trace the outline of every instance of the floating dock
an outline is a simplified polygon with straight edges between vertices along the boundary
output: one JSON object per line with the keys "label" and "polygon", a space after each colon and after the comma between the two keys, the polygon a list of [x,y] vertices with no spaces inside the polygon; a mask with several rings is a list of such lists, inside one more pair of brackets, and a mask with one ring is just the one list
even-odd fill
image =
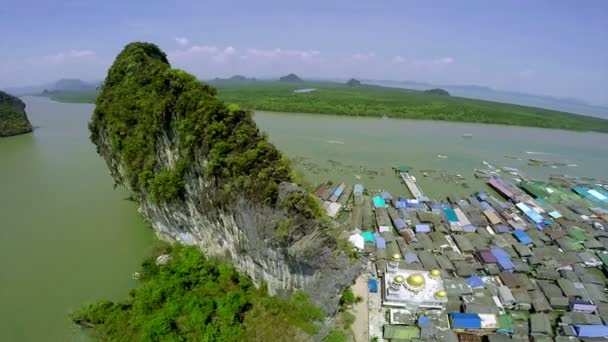
{"label": "floating dock", "polygon": [[399,174],[403,181],[414,198],[419,199],[421,199],[426,198],[425,197],[412,178],[407,172],[399,172]]}

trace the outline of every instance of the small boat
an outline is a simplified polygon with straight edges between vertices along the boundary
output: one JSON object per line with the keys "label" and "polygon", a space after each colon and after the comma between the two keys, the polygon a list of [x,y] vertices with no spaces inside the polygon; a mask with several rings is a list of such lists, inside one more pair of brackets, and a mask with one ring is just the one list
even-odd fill
{"label": "small boat", "polygon": [[443,155],[437,155],[438,158],[440,158],[444,159],[449,158],[447,156]]}
{"label": "small boat", "polygon": [[462,137],[465,138],[472,138],[473,135],[471,134],[463,134]]}

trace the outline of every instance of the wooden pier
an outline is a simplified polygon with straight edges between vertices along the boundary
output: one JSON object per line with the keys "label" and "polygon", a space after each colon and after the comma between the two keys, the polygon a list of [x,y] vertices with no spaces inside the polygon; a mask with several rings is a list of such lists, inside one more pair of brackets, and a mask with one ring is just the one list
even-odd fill
{"label": "wooden pier", "polygon": [[414,198],[419,199],[423,198],[424,196],[420,189],[419,189],[414,181],[410,175],[406,172],[399,172],[399,174],[403,181]]}

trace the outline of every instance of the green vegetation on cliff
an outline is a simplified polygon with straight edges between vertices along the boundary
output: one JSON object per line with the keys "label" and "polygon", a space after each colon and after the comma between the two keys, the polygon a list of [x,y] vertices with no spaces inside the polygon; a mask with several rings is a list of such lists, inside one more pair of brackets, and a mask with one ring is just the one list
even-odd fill
{"label": "green vegetation on cliff", "polygon": [[[314,82],[304,81],[297,83],[274,81],[258,81],[249,83],[239,82],[212,82],[221,97],[226,101],[235,103],[246,109],[285,112],[331,114],[355,116],[386,116],[394,118],[435,120],[524,126],[586,131],[608,132],[608,120],[599,118],[533,107],[435,94],[431,90],[427,92],[370,85],[361,85],[355,86],[330,82]],[[65,102],[94,102],[96,95],[87,93],[56,93],[50,97],[55,100]],[[295,93],[293,91],[304,87],[317,89],[313,92]]]}
{"label": "green vegetation on cliff", "polygon": [[[305,340],[307,335],[315,333],[319,330],[314,322],[324,319],[324,313],[312,304],[303,293],[297,292],[289,299],[268,296],[264,287],[257,289],[250,279],[240,274],[228,263],[206,258],[194,247],[163,244],[143,263],[138,287],[132,290],[128,299],[120,302],[104,301],[84,307],[71,315],[73,321],[85,327],[94,328],[95,335],[103,340],[122,341],[291,341]],[[169,255],[168,262],[162,266],[156,263],[159,255]]]}
{"label": "green vegetation on cliff", "polygon": [[[230,199],[237,193],[250,199],[275,205],[278,194],[278,185],[283,182],[293,182],[293,176],[288,162],[281,154],[258,130],[249,112],[241,109],[237,106],[228,106],[216,97],[216,90],[183,71],[171,68],[164,53],[154,45],[143,43],[131,43],[121,52],[110,69],[96,102],[96,106],[90,128],[92,141],[97,145],[103,145],[105,139],[111,143],[113,156],[118,157],[125,169],[127,179],[120,179],[138,195],[151,194],[156,200],[163,201],[171,200],[181,195],[185,186],[183,179],[196,157],[204,157],[208,162],[203,171],[224,191],[223,198]],[[156,142],[163,137],[178,140],[179,154],[172,168],[157,164],[155,158],[158,152]],[[316,203],[304,199],[300,199],[312,206]]]}
{"label": "green vegetation on cliff", "polygon": [[0,137],[12,136],[27,133],[32,131],[32,127],[25,112],[25,104],[18,98],[4,92],[0,91]]}

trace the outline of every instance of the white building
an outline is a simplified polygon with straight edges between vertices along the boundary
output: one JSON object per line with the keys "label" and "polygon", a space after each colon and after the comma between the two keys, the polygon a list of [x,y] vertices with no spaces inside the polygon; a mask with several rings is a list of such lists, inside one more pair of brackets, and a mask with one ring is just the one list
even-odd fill
{"label": "white building", "polygon": [[383,305],[391,307],[398,307],[416,311],[419,308],[430,308],[441,309],[445,307],[447,303],[447,293],[444,289],[439,270],[425,271],[403,269],[399,268],[399,258],[392,257],[388,264],[384,277],[383,300]]}

